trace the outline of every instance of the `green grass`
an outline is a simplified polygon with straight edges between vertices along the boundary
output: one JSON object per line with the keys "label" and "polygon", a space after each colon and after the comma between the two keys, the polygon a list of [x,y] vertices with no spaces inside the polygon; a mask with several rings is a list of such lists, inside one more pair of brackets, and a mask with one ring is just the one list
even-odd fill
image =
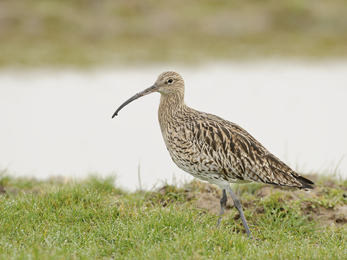
{"label": "green grass", "polygon": [[[217,218],[215,214],[195,207],[199,194],[206,192],[219,194],[219,190],[210,185],[195,181],[182,187],[166,186],[161,190],[153,192],[127,192],[114,185],[114,177],[102,178],[95,176],[83,181],[57,182],[50,181],[37,183],[33,180],[19,180],[2,173],[0,184],[5,186],[6,192],[0,196],[0,259],[178,259],[345,259],[347,252],[347,234],[346,225],[339,227],[322,225],[308,214],[304,214],[303,205],[311,202],[305,197],[296,200],[290,198],[291,191],[274,189],[270,195],[260,199],[258,191],[264,186],[255,185],[249,189],[241,189],[242,199],[251,231],[260,241],[247,239],[241,222],[235,209],[226,215],[219,230],[215,228]],[[333,205],[318,204],[318,201],[340,199],[331,203],[337,205],[346,205],[347,201],[342,195],[346,194],[347,183],[342,181],[334,181],[334,187],[324,187],[324,180],[318,180],[320,194],[314,203],[323,210],[332,209]],[[186,200],[187,191],[196,195],[190,201]],[[10,188],[18,192],[7,193]],[[33,185],[18,185],[21,182]],[[301,194],[301,190],[294,193]]]}
{"label": "green grass", "polygon": [[234,59],[276,57],[340,58],[347,56],[347,2],[340,0],[315,0],[296,0],[278,1],[274,0],[258,1],[220,0],[216,1],[202,0],[183,1],[179,0],[164,2],[156,0],[115,0],[81,0],[77,1],[65,0],[12,0],[0,2],[0,66],[33,66],[56,65],[89,66],[101,64],[122,65],[126,64],[169,61],[174,62],[198,62],[208,59]]}

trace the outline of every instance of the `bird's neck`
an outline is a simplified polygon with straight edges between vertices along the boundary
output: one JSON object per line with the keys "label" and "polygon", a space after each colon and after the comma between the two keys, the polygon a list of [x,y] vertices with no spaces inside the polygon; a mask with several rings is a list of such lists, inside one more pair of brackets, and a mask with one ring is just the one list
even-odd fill
{"label": "bird's neck", "polygon": [[161,94],[161,96],[158,113],[159,122],[162,129],[167,127],[168,123],[177,121],[178,118],[182,118],[182,114],[189,109],[185,103],[184,100],[184,94],[178,93],[174,94],[168,94],[170,95]]}

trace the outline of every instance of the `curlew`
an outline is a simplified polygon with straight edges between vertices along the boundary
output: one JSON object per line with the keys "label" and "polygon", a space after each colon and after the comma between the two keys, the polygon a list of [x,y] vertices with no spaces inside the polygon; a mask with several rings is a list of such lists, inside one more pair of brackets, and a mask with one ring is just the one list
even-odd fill
{"label": "curlew", "polygon": [[164,141],[172,159],[177,166],[195,177],[219,186],[222,190],[222,197],[220,201],[220,211],[216,226],[219,227],[225,208],[227,200],[227,191],[230,195],[239,213],[248,237],[252,237],[242,209],[241,203],[230,187],[230,183],[237,183],[258,182],[283,186],[290,186],[305,190],[312,189],[313,182],[301,176],[271,153],[267,149],[245,130],[236,124],[223,119],[217,116],[192,109],[186,105],[184,99],[185,85],[181,76],[177,72],[168,71],[159,75],[154,85],[128,99],[116,111],[111,118],[115,117],[122,108],[134,100],[154,92],[159,92],[161,96],[158,114],[159,123]]}

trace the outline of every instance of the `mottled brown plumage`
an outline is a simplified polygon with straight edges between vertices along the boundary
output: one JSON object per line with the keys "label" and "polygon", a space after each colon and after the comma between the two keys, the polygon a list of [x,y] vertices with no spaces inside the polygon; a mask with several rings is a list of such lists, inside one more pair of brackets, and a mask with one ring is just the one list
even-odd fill
{"label": "mottled brown plumage", "polygon": [[[114,114],[113,117],[127,104],[138,98],[153,92],[160,92],[161,96],[158,114],[159,121],[164,141],[172,159],[178,167],[198,178],[217,185],[223,190],[220,215],[224,213],[225,204],[227,199],[225,189],[232,196],[235,205],[239,211],[249,237],[250,233],[243,214],[240,202],[230,188],[229,183],[256,182],[295,187],[306,190],[312,188],[313,182],[301,176],[267,150],[259,142],[240,126],[214,115],[195,110],[187,106],[184,101],[184,81],[178,73],[169,71],[161,74],[153,86],[135,95],[120,106]],[[218,221],[219,226],[221,216]]]}

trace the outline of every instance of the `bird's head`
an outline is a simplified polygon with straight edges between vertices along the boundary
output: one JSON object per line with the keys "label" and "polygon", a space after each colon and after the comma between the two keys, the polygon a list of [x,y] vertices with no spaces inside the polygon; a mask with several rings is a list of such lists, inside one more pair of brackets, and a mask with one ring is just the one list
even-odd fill
{"label": "bird's head", "polygon": [[115,117],[122,108],[131,102],[139,98],[154,92],[158,92],[162,94],[164,96],[180,96],[182,99],[184,96],[184,82],[182,77],[178,73],[171,71],[167,71],[159,75],[154,85],[148,88],[143,91],[138,93],[123,103],[116,111],[111,118]]}
{"label": "bird's head", "polygon": [[184,94],[184,82],[182,77],[178,73],[171,71],[167,71],[159,75],[154,85],[158,86],[157,92],[158,92],[164,95],[174,94],[178,94],[179,93]]}

